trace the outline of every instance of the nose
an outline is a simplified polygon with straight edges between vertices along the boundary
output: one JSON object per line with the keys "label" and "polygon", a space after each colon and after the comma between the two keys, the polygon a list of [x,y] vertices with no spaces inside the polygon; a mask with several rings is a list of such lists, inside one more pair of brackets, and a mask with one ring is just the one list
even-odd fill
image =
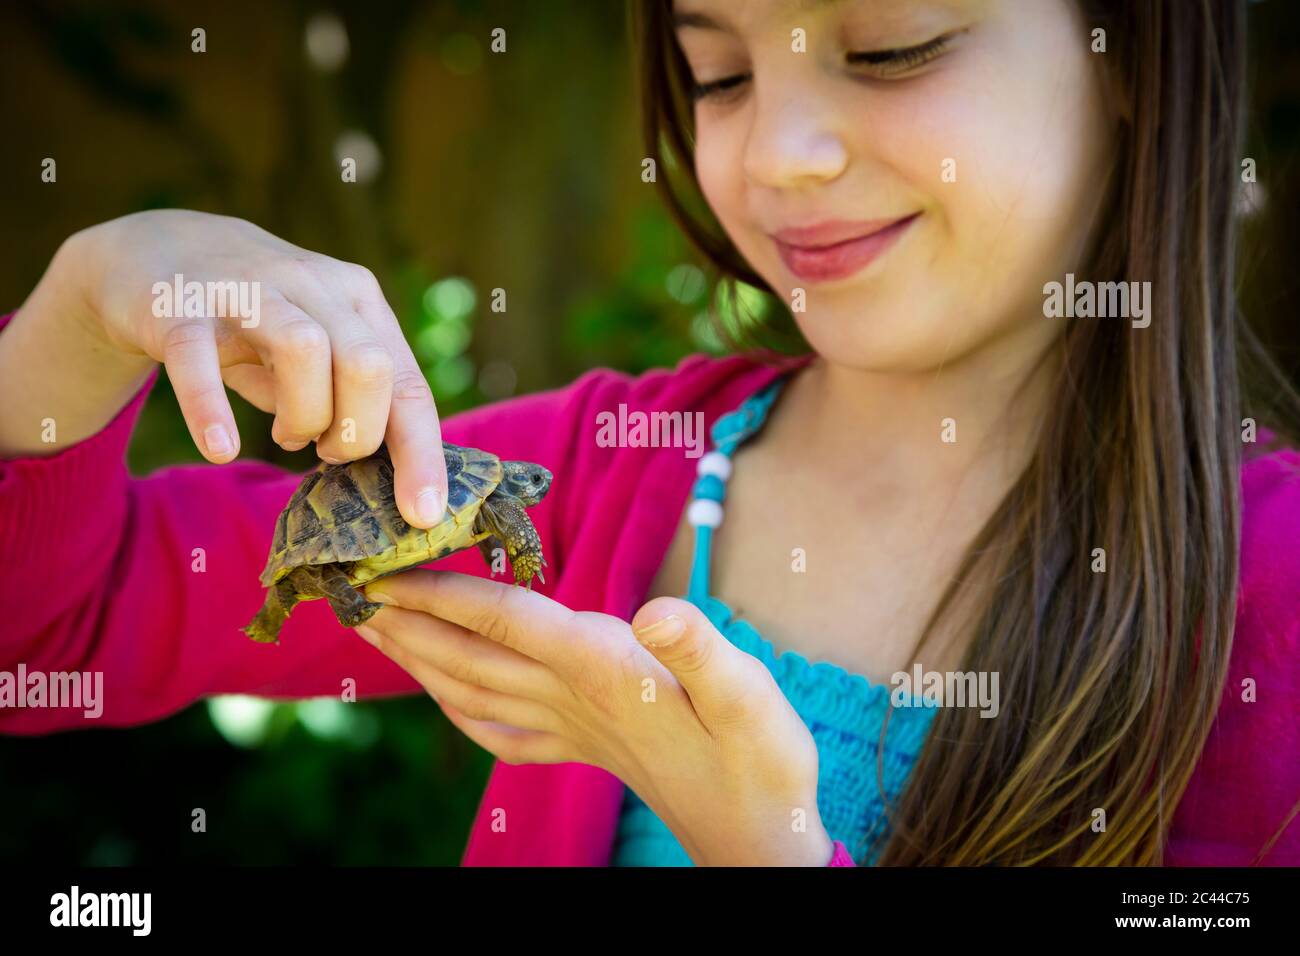
{"label": "nose", "polygon": [[751,182],[773,188],[787,188],[832,181],[842,174],[849,162],[849,149],[839,127],[843,118],[832,109],[826,91],[813,79],[801,82],[789,81],[783,76],[780,83],[755,84],[752,119],[746,142],[743,163],[744,172]]}

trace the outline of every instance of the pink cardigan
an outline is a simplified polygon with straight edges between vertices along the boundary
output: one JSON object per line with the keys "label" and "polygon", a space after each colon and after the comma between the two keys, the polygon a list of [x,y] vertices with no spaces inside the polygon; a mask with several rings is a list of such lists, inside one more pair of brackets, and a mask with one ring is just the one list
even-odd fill
{"label": "pink cardigan", "polygon": [[[287,699],[337,694],[348,677],[366,697],[420,692],[412,678],[336,622],[323,600],[296,609],[278,646],[254,645],[239,630],[262,603],[259,578],[277,516],[300,477],[259,461],[169,467],[143,478],[129,478],[123,456],[136,418],[156,375],[103,431],[51,457],[0,461],[1,670],[103,671],[103,725],[126,726],[160,719],[209,694],[240,693]],[[636,377],[603,368],[588,372],[566,387],[509,400],[451,417],[443,423],[447,440],[541,463],[557,475],[552,492],[532,511],[554,572],[539,589],[571,608],[602,611],[628,619],[643,601],[667,550],[694,481],[696,460],[673,448],[604,448],[595,441],[598,411],[701,411],[707,426],[778,373],[741,355],[718,359],[698,355]],[[1278,827],[1300,795],[1300,552],[1300,480],[1292,476],[1300,455],[1289,451],[1255,459],[1244,468],[1243,582],[1229,686],[1191,785],[1173,817],[1168,863],[1246,865]],[[621,780],[582,764],[512,766],[496,762],[472,828],[463,862],[468,865],[608,865],[624,788]],[[0,708],[0,733],[37,734],[88,726],[80,710]],[[1300,864],[1300,822],[1287,829],[1265,861]],[[487,573],[477,550],[446,558],[438,567],[482,575]],[[1243,704],[1238,688],[1247,676],[1258,684],[1258,702]],[[853,865],[841,844],[830,865]],[[505,810],[506,830],[495,832],[496,810]],[[201,547],[207,570],[191,570]]]}

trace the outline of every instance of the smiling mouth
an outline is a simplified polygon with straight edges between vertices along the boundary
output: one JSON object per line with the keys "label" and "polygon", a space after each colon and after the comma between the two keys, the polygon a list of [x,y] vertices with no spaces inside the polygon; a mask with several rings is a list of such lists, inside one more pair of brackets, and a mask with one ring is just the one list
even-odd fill
{"label": "smiling mouth", "polygon": [[778,252],[786,266],[795,276],[804,281],[831,281],[848,277],[864,269],[894,244],[920,215],[919,212],[890,223],[870,233],[823,246],[799,246],[774,238]]}

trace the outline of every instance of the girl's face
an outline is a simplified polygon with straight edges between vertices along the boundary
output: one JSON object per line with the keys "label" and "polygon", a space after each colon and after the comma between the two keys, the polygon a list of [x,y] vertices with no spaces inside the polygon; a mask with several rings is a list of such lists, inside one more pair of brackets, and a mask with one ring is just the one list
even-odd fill
{"label": "girl's face", "polygon": [[951,364],[996,340],[1035,354],[1058,334],[1061,323],[1043,317],[1043,285],[1080,265],[1106,178],[1112,121],[1105,104],[1101,53],[1092,53],[1091,28],[1068,0],[673,0],[678,37],[696,83],[696,165],[703,194],[737,249],[786,301],[813,349],[836,363],[877,371],[919,371]]}

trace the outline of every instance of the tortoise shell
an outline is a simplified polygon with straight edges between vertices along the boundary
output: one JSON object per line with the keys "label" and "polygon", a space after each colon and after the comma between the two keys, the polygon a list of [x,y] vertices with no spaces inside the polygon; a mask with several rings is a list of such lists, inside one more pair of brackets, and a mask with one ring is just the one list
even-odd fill
{"label": "tortoise shell", "polygon": [[323,464],[306,476],[279,517],[268,562],[259,580],[267,588],[299,566],[342,564],[354,585],[461,550],[472,543],[474,523],[484,500],[496,490],[503,477],[503,465],[497,455],[442,442],[448,478],[448,504],[442,521],[429,530],[414,528],[401,517],[394,498],[392,461],[384,445],[371,457],[337,465]]}

